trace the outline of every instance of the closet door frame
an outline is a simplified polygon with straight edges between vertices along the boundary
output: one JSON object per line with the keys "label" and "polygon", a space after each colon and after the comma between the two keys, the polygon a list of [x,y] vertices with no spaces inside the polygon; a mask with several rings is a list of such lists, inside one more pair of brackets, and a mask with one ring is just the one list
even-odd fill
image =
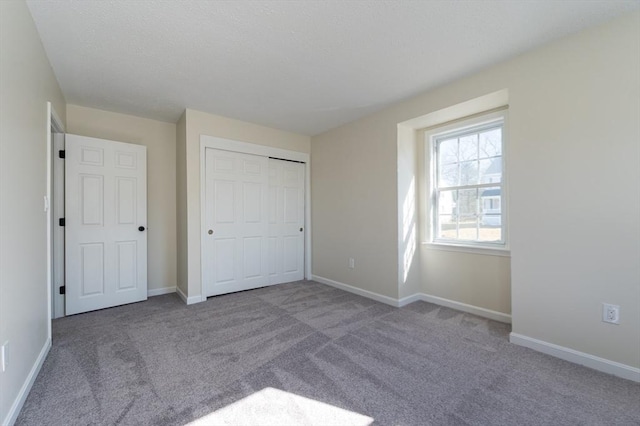
{"label": "closet door frame", "polygon": [[310,165],[310,155],[306,153],[228,139],[206,135],[200,135],[200,212],[201,216],[200,225],[200,244],[201,258],[200,277],[202,301],[206,301],[206,288],[204,280],[205,250],[205,241],[204,235],[207,231],[205,222],[206,196],[205,190],[206,186],[206,162],[205,149],[210,148],[273,158],[300,162],[305,164],[305,191],[304,262],[304,278],[310,280],[312,276],[311,253],[311,228]]}

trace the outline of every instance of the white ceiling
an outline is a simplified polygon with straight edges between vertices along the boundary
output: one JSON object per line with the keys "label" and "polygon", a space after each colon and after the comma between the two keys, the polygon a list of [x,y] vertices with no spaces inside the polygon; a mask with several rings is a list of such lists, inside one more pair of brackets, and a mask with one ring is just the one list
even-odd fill
{"label": "white ceiling", "polygon": [[231,1],[159,0],[27,1],[54,71],[68,103],[175,122],[186,107],[309,135],[314,135],[379,110],[391,103],[453,80],[557,38],[640,7],[640,0],[576,1],[545,0],[525,1],[371,1]]}

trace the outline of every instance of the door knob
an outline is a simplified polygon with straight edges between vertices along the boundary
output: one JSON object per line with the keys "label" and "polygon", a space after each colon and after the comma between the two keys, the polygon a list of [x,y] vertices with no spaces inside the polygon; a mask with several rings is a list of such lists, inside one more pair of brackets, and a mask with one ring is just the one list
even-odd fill
{"label": "door knob", "polygon": [[139,225],[138,230],[141,232],[145,231],[145,227],[144,226],[140,226]]}
{"label": "door knob", "polygon": [[302,227],[299,229],[301,233],[302,231],[303,233],[303,228]]}
{"label": "door knob", "polygon": [[214,231],[210,229],[209,231],[208,229],[208,234],[211,235],[215,232]]}

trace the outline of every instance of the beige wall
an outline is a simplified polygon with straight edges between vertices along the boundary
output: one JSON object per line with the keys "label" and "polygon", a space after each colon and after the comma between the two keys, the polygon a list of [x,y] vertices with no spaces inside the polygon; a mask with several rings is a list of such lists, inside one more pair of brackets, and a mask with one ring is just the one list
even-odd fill
{"label": "beige wall", "polygon": [[435,296],[507,315],[511,314],[510,257],[483,255],[434,249],[429,249],[424,244],[419,252],[421,267],[421,276],[424,294]]}
{"label": "beige wall", "polygon": [[[186,226],[187,256],[178,258],[180,263],[179,269],[186,272],[186,278],[188,282],[187,295],[189,299],[201,297],[201,261],[200,238],[201,234],[200,209],[200,135],[206,135],[307,153],[310,151],[310,137],[270,128],[250,123],[193,110],[187,109],[184,117],[186,160],[183,171],[180,165],[179,170],[187,176],[178,176],[179,188],[182,189],[186,179]],[[178,225],[179,234],[178,241],[185,241],[184,231],[185,224],[183,219]],[[183,155],[181,151],[177,156],[179,164]],[[178,142],[179,148],[182,148],[182,142]],[[180,134],[177,140],[182,141]],[[181,279],[185,276],[182,271]]]}
{"label": "beige wall", "polygon": [[[396,171],[396,156],[397,120],[378,120],[374,115],[312,138],[311,167],[312,195],[312,262],[314,275],[329,279],[393,298],[398,298]],[[351,256],[355,261],[355,269],[348,269],[348,260]]]}
{"label": "beige wall", "polygon": [[[635,367],[640,366],[640,184],[640,13],[634,13],[600,28],[596,28],[523,58],[512,66],[513,90],[510,124],[513,146],[510,156],[513,305],[515,332]],[[602,302],[619,304],[621,308],[621,325],[601,323]],[[548,214],[539,211],[539,205],[549,206]]]}
{"label": "beige wall", "polygon": [[67,104],[67,133],[143,145],[147,147],[147,176],[148,286],[149,290],[175,287],[177,282],[176,271],[176,124]]}
{"label": "beige wall", "polygon": [[1,1],[0,6],[0,245],[0,342],[9,342],[9,364],[7,370],[0,374],[0,423],[8,422],[11,408],[48,340],[46,221],[47,215],[43,209],[43,198],[46,193],[47,113],[47,101],[51,101],[60,119],[65,120],[65,101],[51,69],[26,3]]}
{"label": "beige wall", "polygon": [[175,155],[176,163],[176,197],[177,207],[176,211],[177,249],[177,284],[180,291],[185,295],[188,293],[188,276],[187,272],[188,252],[187,227],[187,189],[186,156],[186,110],[180,118],[176,126],[176,151]]}
{"label": "beige wall", "polygon": [[[511,250],[511,277],[513,332],[632,366],[640,367],[640,209],[640,124],[640,13],[633,13],[597,28],[593,28],[458,81],[400,103],[365,118],[312,138],[313,273],[386,296],[398,297],[398,226],[397,157],[398,123],[508,88],[509,120],[508,165]],[[499,292],[489,300],[470,295],[494,289],[474,287],[473,269],[482,269],[487,285],[494,279],[505,280],[509,263],[501,259],[476,259],[463,254],[436,253],[429,259],[421,258],[420,282],[424,293],[443,292],[457,301],[471,300],[497,310],[507,310],[506,293]],[[620,304],[622,317],[620,326],[601,323],[601,302]],[[356,270],[347,270],[346,258],[356,257]],[[444,279],[451,274],[459,274],[460,280]]]}

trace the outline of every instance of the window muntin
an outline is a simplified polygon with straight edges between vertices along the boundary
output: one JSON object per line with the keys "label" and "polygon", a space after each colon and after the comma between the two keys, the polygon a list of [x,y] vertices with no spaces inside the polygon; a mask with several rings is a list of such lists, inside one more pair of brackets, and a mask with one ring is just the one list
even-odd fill
{"label": "window muntin", "polygon": [[461,128],[431,136],[433,175],[433,195],[432,199],[433,225],[432,242],[439,243],[504,248],[506,243],[503,192],[503,143],[504,119],[469,127]]}

